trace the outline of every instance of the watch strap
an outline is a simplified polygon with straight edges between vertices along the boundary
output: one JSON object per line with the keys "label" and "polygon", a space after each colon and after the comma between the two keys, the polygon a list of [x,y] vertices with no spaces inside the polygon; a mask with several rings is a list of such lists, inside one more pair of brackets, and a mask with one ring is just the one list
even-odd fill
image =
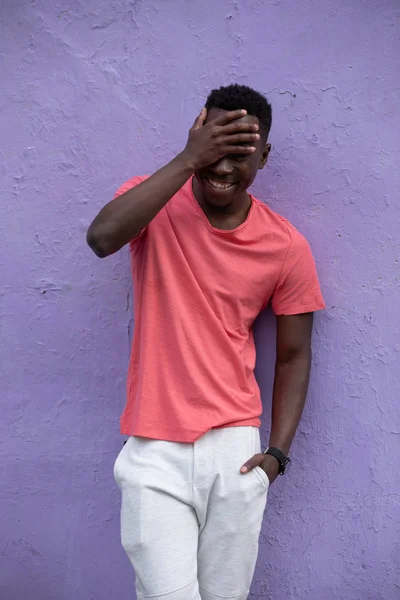
{"label": "watch strap", "polygon": [[269,447],[262,453],[267,455],[271,455],[275,457],[279,463],[280,467],[279,468],[279,475],[283,475],[288,464],[291,462],[289,457],[288,457],[282,452],[277,448],[273,447]]}

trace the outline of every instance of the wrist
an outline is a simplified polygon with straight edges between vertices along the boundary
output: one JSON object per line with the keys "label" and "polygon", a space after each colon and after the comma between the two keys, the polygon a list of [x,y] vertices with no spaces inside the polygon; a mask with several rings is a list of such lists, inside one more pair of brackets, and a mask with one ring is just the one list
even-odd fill
{"label": "wrist", "polygon": [[177,155],[176,159],[179,163],[184,171],[188,173],[188,176],[192,175],[197,169],[196,161],[195,160],[185,149],[181,153]]}
{"label": "wrist", "polygon": [[275,447],[269,447],[262,453],[266,456],[270,456],[272,460],[276,461],[277,466],[278,468],[278,472],[280,475],[284,475],[286,471],[290,468],[291,463],[291,459],[286,455],[279,449]]}
{"label": "wrist", "polygon": [[276,448],[281,451],[281,452],[287,456],[289,455],[290,449],[291,444],[284,440],[275,439],[271,437],[268,444],[268,447],[271,447]]}
{"label": "wrist", "polygon": [[280,462],[278,458],[274,455],[270,454],[267,453],[268,449],[267,447],[263,452],[264,456],[269,459],[270,459],[272,463],[273,463],[279,468],[281,463]]}

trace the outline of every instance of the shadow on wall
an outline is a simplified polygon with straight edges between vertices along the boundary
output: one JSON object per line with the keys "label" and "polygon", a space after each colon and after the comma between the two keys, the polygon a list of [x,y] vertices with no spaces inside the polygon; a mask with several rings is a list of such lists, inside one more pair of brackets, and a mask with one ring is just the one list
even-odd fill
{"label": "shadow on wall", "polygon": [[270,428],[270,416],[272,396],[272,391],[276,351],[275,347],[276,343],[276,317],[268,307],[256,320],[253,329],[257,353],[255,373],[256,377],[261,393],[263,408],[261,435],[263,448],[267,446]]}

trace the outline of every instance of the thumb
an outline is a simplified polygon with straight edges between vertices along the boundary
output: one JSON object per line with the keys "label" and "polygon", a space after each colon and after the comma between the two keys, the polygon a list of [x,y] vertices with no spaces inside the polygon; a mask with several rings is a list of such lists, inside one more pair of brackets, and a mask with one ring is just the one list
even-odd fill
{"label": "thumb", "polygon": [[194,122],[192,129],[198,129],[203,126],[207,116],[207,109],[203,107],[200,113]]}
{"label": "thumb", "polygon": [[260,466],[265,455],[261,454],[256,454],[251,458],[241,467],[240,472],[243,474],[247,473],[252,470],[257,466]]}

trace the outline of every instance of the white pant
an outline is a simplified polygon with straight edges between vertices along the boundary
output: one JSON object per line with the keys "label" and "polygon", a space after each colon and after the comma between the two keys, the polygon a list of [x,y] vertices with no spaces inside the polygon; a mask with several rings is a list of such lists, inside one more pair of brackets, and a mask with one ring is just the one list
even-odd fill
{"label": "white pant", "polygon": [[258,551],[258,541],[269,484],[267,475],[259,467],[244,475],[239,472],[244,462],[260,450],[259,429],[252,427],[233,427],[210,431],[193,444],[162,441],[131,437],[120,452],[114,467],[114,476],[122,491],[121,528],[122,544],[135,570],[138,600],[152,599],[173,600],[245,600],[248,596]]}

